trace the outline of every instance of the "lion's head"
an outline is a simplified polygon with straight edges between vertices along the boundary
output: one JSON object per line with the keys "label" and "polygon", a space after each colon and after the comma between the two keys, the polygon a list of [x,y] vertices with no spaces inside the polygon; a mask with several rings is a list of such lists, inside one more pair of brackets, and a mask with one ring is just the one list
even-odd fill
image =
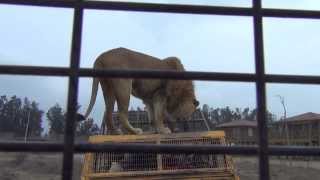
{"label": "lion's head", "polygon": [[167,109],[168,113],[172,115],[175,119],[181,118],[183,119],[191,116],[192,114],[196,109],[199,104],[199,103],[196,99],[194,92],[194,87],[191,80],[171,80],[174,81],[169,83],[167,88],[167,92],[169,96],[167,96]]}
{"label": "lion's head", "polygon": [[[192,114],[196,109],[199,104],[199,103],[196,99],[194,91],[194,86],[192,81],[190,80],[169,80],[167,84],[166,90],[167,98],[167,109],[168,113],[176,119],[181,118],[186,118],[191,116]],[[170,57],[165,59],[166,62],[174,69],[178,71],[184,71],[184,68],[179,59],[174,57]]]}

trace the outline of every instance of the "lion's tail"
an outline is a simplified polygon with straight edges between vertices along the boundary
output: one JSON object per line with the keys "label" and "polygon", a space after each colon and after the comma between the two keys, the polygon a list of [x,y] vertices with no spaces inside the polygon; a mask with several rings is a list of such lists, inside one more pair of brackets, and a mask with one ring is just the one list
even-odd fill
{"label": "lion's tail", "polygon": [[91,112],[96,100],[98,90],[99,80],[99,79],[95,77],[96,78],[93,78],[92,90],[91,95],[90,103],[86,112],[84,116],[85,118],[86,119],[87,119]]}

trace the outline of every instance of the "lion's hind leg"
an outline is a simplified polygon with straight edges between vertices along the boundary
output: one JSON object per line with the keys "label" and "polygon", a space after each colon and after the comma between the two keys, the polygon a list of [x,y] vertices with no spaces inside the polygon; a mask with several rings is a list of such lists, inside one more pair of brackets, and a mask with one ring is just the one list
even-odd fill
{"label": "lion's hind leg", "polygon": [[118,107],[118,113],[121,125],[130,133],[133,134],[142,134],[142,130],[140,128],[136,128],[132,127],[128,120],[128,111],[130,99],[131,92],[132,86],[132,80],[128,79],[116,79],[118,80],[113,80],[112,85],[113,83],[114,91]]}
{"label": "lion's hind leg", "polygon": [[[107,134],[114,134],[118,135],[119,134],[123,134],[121,130],[117,127],[115,127],[113,120],[112,114],[114,109],[115,101],[115,96],[114,91],[110,83],[111,82],[107,80],[103,80],[102,82],[101,80],[101,85],[105,102],[105,107],[106,107],[103,118],[103,125],[106,126],[107,130]],[[103,128],[104,130],[104,127]]]}

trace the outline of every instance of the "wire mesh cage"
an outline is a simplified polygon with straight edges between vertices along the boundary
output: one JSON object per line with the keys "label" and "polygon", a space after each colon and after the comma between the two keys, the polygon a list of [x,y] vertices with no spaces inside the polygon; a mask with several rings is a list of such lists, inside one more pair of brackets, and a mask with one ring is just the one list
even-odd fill
{"label": "wire mesh cage", "polygon": [[[187,154],[143,153],[98,152],[100,153],[87,153],[85,156],[85,160],[83,168],[82,180],[118,178],[121,179],[123,178],[136,179],[142,178],[147,179],[168,179],[174,178],[178,179],[183,178],[201,178],[207,177],[207,179],[234,179],[236,178],[231,157],[223,154],[195,154],[197,153]],[[92,136],[89,141],[92,143],[132,143],[155,144],[170,144],[197,145],[210,145],[214,144],[225,145],[225,136],[223,131],[208,131],[210,132],[194,133],[178,133],[166,135],[157,134],[143,135],[107,135]]]}
{"label": "wire mesh cage", "polygon": [[[171,120],[167,116],[164,120],[164,122],[165,126],[169,127],[173,132],[197,132],[208,131],[210,128],[207,121],[204,116],[200,109],[197,109],[191,116],[190,118],[186,119],[181,119]],[[132,110],[128,112],[128,120],[133,127],[139,128],[143,130],[145,132],[155,132],[155,130],[153,126],[151,121],[149,119],[147,113],[147,111],[143,110]],[[128,133],[125,128],[122,128],[121,126],[119,117],[118,112],[113,112],[112,116],[113,120],[114,121],[116,126],[121,128],[122,132]],[[102,133],[104,134],[108,134],[108,130],[107,129]]]}

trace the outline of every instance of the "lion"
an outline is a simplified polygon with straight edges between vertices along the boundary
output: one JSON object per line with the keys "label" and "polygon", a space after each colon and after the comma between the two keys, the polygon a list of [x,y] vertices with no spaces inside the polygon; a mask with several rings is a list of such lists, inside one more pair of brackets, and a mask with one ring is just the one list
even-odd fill
{"label": "lion", "polygon": [[[164,126],[163,120],[168,113],[171,116],[175,119],[180,118],[187,118],[194,112],[199,104],[195,97],[194,86],[191,80],[150,79],[131,78],[128,79],[120,78],[95,77],[93,80],[91,96],[90,102],[87,110],[84,116],[87,119],[95,103],[99,84],[100,82],[104,98],[106,108],[103,121],[105,121],[107,130],[110,134],[122,134],[121,130],[115,127],[112,118],[112,113],[114,109],[115,102],[117,102],[119,119],[122,126],[131,134],[143,134],[141,129],[132,127],[128,120],[128,109],[131,94],[139,99],[141,99],[146,106],[149,118],[155,127],[156,133],[171,133],[170,129]],[[184,67],[178,58],[174,57],[169,57],[162,60],[148,55],[124,48],[117,48],[105,52],[98,56],[94,64],[94,69],[119,69],[160,70],[185,71]]]}

